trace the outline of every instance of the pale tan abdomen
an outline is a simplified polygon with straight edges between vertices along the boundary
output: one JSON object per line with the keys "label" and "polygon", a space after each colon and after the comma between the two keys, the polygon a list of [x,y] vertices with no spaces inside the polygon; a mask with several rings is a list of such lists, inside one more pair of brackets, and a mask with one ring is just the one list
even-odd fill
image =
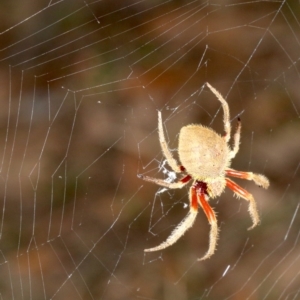
{"label": "pale tan abdomen", "polygon": [[187,173],[191,174],[194,178],[199,180],[219,177],[220,175],[224,174],[225,169],[229,164],[228,158],[229,150],[225,140],[219,135],[211,129],[198,125],[189,125],[182,128],[180,132],[178,151],[180,160],[182,164],[186,169]]}

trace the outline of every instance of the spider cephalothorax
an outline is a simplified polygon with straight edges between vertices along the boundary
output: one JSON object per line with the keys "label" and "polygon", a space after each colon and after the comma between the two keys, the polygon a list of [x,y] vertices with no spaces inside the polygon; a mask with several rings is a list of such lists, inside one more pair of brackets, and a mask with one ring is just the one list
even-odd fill
{"label": "spider cephalothorax", "polygon": [[221,103],[224,111],[224,123],[225,135],[221,136],[211,129],[203,126],[195,124],[184,126],[181,130],[179,136],[178,154],[181,164],[177,163],[167,145],[164,134],[163,129],[161,113],[158,111],[158,130],[161,147],[164,155],[170,167],[177,173],[183,173],[187,174],[177,182],[167,182],[161,179],[138,175],[143,179],[171,189],[182,188],[192,179],[194,180],[189,192],[190,209],[188,214],[174,230],[165,242],[156,247],[145,249],[145,252],[149,252],[161,250],[175,243],[194,223],[198,210],[198,206],[201,206],[206,215],[211,226],[209,248],[205,255],[199,260],[203,260],[209,258],[214,253],[218,237],[218,231],[217,220],[214,211],[208,203],[209,198],[213,198],[219,196],[224,190],[226,186],[232,190],[237,195],[249,201],[249,211],[253,224],[249,229],[251,229],[259,223],[259,218],[254,198],[249,192],[242,188],[233,181],[225,176],[235,177],[248,180],[252,180],[258,185],[268,189],[269,183],[268,179],[264,175],[247,172],[237,171],[229,168],[231,161],[235,156],[239,149],[241,127],[241,123],[239,118],[237,129],[233,139],[233,147],[232,150],[228,143],[230,139],[231,128],[230,124],[228,104],[219,92],[208,83],[205,83],[215,95]]}

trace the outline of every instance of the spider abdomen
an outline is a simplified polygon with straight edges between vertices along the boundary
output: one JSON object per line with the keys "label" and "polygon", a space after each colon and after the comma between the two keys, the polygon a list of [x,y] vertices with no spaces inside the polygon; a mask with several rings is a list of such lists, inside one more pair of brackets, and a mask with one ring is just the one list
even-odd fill
{"label": "spider abdomen", "polygon": [[230,162],[228,161],[229,151],[226,141],[218,134],[214,131],[201,125],[192,124],[182,128],[180,132],[178,150],[179,157],[182,164],[190,175],[197,180],[212,179],[223,175]]}

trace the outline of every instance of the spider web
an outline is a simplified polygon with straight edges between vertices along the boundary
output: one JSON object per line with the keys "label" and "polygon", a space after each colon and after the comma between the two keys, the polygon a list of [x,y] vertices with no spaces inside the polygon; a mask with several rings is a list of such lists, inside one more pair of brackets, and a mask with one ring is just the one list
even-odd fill
{"label": "spider web", "polygon": [[[18,1],[1,3],[0,54],[1,101],[0,164],[1,175],[0,236],[0,299],[300,299],[299,210],[300,145],[299,141],[300,81],[299,67],[300,51],[300,3],[295,1],[98,1],[75,0],[71,1]],[[167,142],[175,157],[180,127],[192,123],[201,123],[223,134],[223,113],[219,102],[205,86],[205,81],[214,86],[228,100],[233,131],[239,115],[242,121],[241,148],[231,165],[234,169],[266,174],[271,184],[268,190],[261,189],[251,182],[235,180],[255,196],[262,223],[250,232],[246,230],[251,224],[246,201],[236,198],[227,189],[219,198],[209,201],[217,213],[220,235],[216,252],[208,261],[197,261],[208,249],[209,225],[201,209],[193,227],[176,244],[162,251],[147,253],[143,251],[164,241],[188,212],[188,187],[178,190],[168,190],[143,181],[136,175],[143,174],[174,181],[179,178],[170,168],[162,155],[157,135],[157,111],[161,110]]]}

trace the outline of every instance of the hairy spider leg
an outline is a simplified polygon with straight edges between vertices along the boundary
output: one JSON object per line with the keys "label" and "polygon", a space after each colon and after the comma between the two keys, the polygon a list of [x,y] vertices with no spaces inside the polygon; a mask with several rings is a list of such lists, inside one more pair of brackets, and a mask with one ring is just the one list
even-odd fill
{"label": "hairy spider leg", "polygon": [[231,180],[227,178],[225,178],[226,182],[226,186],[232,190],[236,195],[241,197],[246,200],[249,201],[249,208],[248,208],[251,218],[253,222],[253,225],[247,229],[249,230],[255,227],[260,221],[257,210],[256,203],[251,193],[250,193]]}
{"label": "hairy spider leg", "polygon": [[184,186],[188,183],[191,178],[191,176],[189,175],[184,176],[183,178],[176,182],[168,182],[164,180],[166,179],[160,179],[142,175],[138,173],[138,177],[146,181],[155,183],[155,184],[172,189],[182,188]]}
{"label": "hairy spider leg", "polygon": [[231,136],[231,132],[230,117],[228,104],[221,94],[213,87],[207,82],[206,83],[206,84],[208,87],[221,103],[222,104],[223,112],[223,118],[225,134],[225,141],[227,142],[229,141]]}
{"label": "hairy spider leg", "polygon": [[236,131],[233,138],[233,147],[230,153],[230,159],[234,158],[236,155],[239,149],[240,140],[241,130],[241,122],[240,118],[238,118],[238,122]]}
{"label": "hairy spider leg", "polygon": [[232,169],[227,169],[226,171],[226,175],[229,176],[239,178],[241,179],[252,180],[258,185],[266,189],[269,185],[269,181],[264,175],[252,173],[253,172],[247,172],[239,171]]}
{"label": "hairy spider leg", "polygon": [[[192,227],[196,218],[198,211],[197,197],[193,197],[193,196],[191,192],[192,190],[190,188],[189,201],[190,199],[190,208],[189,212],[186,216],[177,226],[170,235],[164,242],[157,246],[152,248],[144,249],[144,252],[152,252],[161,250],[166,248],[172,245],[176,242],[177,242],[179,238],[183,236],[186,231]],[[190,180],[189,175],[188,175],[183,178],[183,180]]]}
{"label": "hairy spider leg", "polygon": [[169,149],[165,138],[163,127],[162,116],[160,111],[158,111],[158,129],[159,139],[162,151],[169,165],[174,172],[178,173],[182,172],[182,169],[180,165],[178,165],[178,164],[172,153]]}
{"label": "hairy spider leg", "polygon": [[207,193],[207,187],[206,183],[198,181],[196,181],[193,185],[190,190],[192,201],[192,205],[196,206],[198,204],[201,206],[210,224],[211,228],[209,236],[209,248],[203,257],[198,259],[198,261],[204,260],[210,257],[214,254],[216,248],[218,236],[218,229],[217,222],[215,214],[213,210],[205,198]]}

